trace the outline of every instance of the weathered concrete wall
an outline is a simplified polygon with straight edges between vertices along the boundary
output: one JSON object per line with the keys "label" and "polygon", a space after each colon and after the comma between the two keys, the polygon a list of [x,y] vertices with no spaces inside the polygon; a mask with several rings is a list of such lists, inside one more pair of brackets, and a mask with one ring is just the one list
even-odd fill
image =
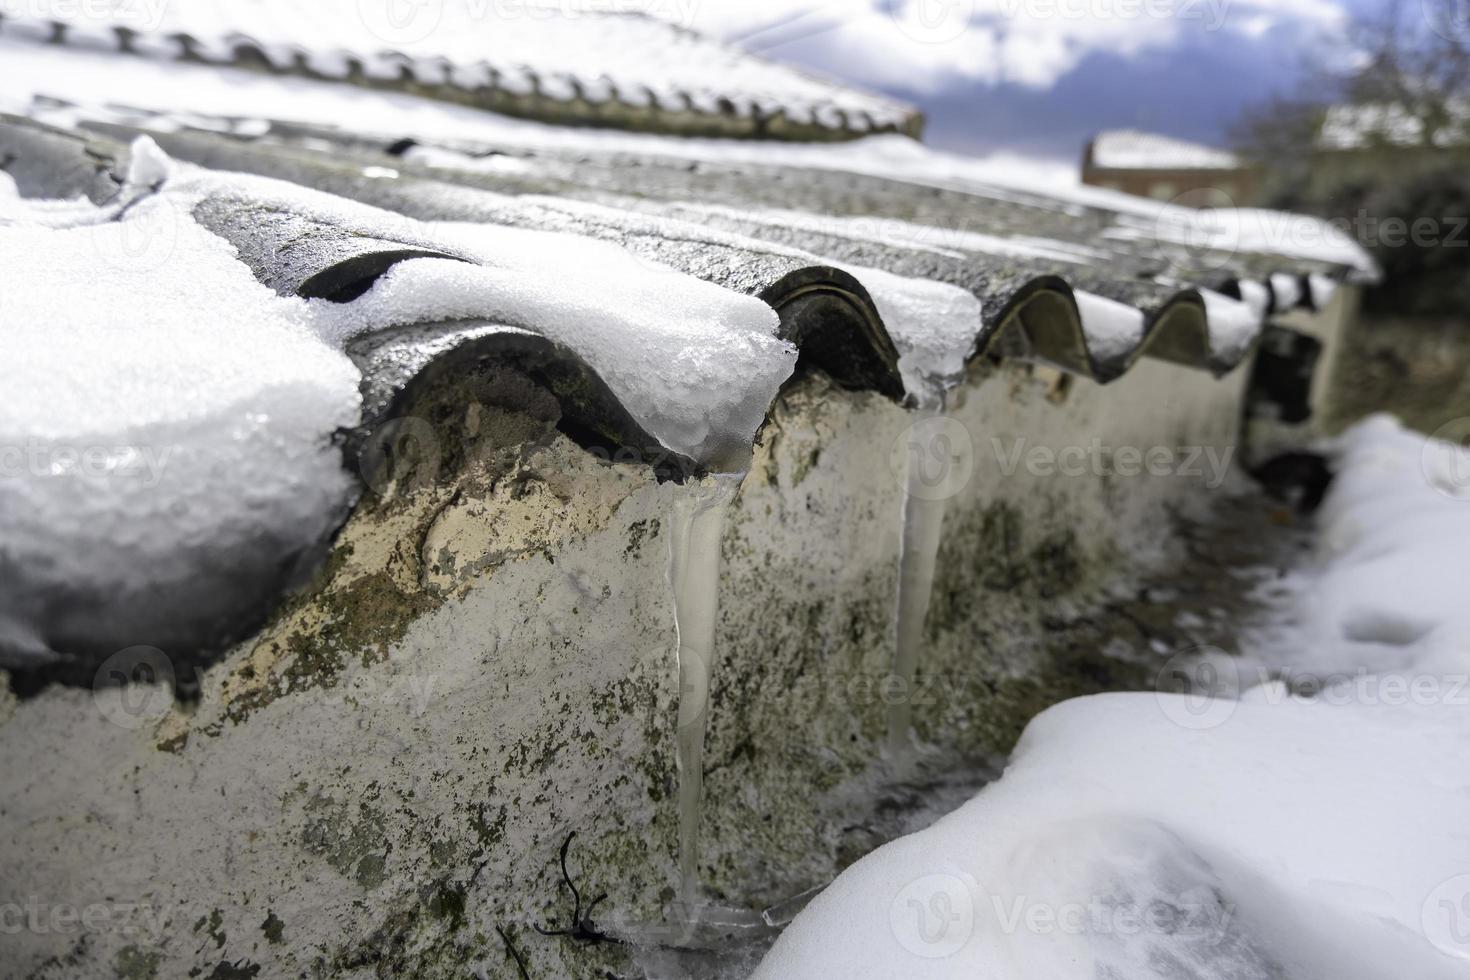
{"label": "weathered concrete wall", "polygon": [[[60,977],[463,975],[477,964],[490,976],[515,976],[499,927],[538,977],[595,975],[622,962],[622,948],[538,937],[532,923],[565,926],[571,903],[557,867],[557,850],[574,830],[569,863],[585,899],[608,892],[595,917],[629,935],[660,917],[676,885],[675,638],[667,575],[669,511],[681,487],[657,484],[643,467],[602,462],[555,431],[544,411],[516,415],[474,404],[451,414],[438,405],[416,467],[360,504],[316,584],[200,678],[200,701],[176,705],[166,688],[58,689],[0,707],[0,883],[6,975]],[[776,406],[728,522],[711,721],[703,867],[713,901],[756,910],[821,882],[878,842],[850,832],[846,811],[885,774],[878,760],[888,699],[912,695],[927,767],[1001,756],[1034,712],[1069,695],[1142,681],[1148,665],[1101,656],[1077,625],[1120,587],[1173,561],[1169,512],[1205,502],[1215,481],[1205,446],[1220,459],[1235,443],[1245,367],[1223,379],[1148,360],[1107,388],[1025,365],[977,366],[946,431],[971,445],[973,472],[950,502],[928,630],[931,646],[912,694],[884,690],[893,626],[907,412],[878,396],[840,391],[818,375],[795,382]],[[1134,474],[1152,449],[1173,451],[1168,472]],[[166,672],[162,656],[126,651],[110,667],[147,662]],[[61,908],[92,911],[90,923],[55,920]]]}
{"label": "weathered concrete wall", "polygon": [[1470,315],[1452,319],[1394,318],[1366,315],[1350,326],[1331,378],[1333,397],[1325,427],[1331,433],[1339,432],[1372,412],[1392,412],[1411,428],[1449,438],[1461,438],[1470,427],[1464,420],[1470,417],[1470,374],[1464,367],[1470,360]]}
{"label": "weathered concrete wall", "polygon": [[1311,407],[1316,429],[1323,430],[1328,422],[1337,412],[1336,402],[1343,398],[1351,398],[1351,393],[1332,383],[1340,371],[1339,364],[1347,349],[1346,334],[1357,321],[1362,299],[1361,289],[1346,285],[1335,290],[1325,309],[1314,313],[1302,309],[1276,318],[1280,325],[1316,338],[1323,343],[1323,355],[1317,366],[1313,379]]}
{"label": "weathered concrete wall", "polygon": [[1355,333],[1362,296],[1359,287],[1343,286],[1336,289],[1323,309],[1315,312],[1300,310],[1277,316],[1272,321],[1274,327],[1310,338],[1320,344],[1320,353],[1310,373],[1306,418],[1299,421],[1286,421],[1269,414],[1270,406],[1254,406],[1246,437],[1248,457],[1242,461],[1253,468],[1280,454],[1297,450],[1341,427],[1335,421],[1343,416],[1345,407],[1354,403],[1359,394],[1350,386],[1342,383],[1343,362],[1350,332]]}

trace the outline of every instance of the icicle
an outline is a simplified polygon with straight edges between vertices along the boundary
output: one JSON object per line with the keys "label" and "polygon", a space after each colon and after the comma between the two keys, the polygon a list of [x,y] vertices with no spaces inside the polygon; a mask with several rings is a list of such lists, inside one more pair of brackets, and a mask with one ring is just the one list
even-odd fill
{"label": "icicle", "polygon": [[960,424],[944,415],[953,391],[932,390],[916,410],[919,417],[905,434],[905,483],[900,544],[900,561],[896,605],[896,633],[890,680],[892,699],[889,705],[887,751],[889,758],[904,758],[912,748],[912,688],[923,643],[927,614],[930,607],[940,536],[948,501],[969,477],[972,464],[972,443]]}
{"label": "icicle", "polygon": [[692,907],[698,895],[698,835],[702,803],[704,743],[708,724],[709,691],[715,652],[714,641],[720,570],[721,545],[727,512],[740,484],[742,474],[721,474],[683,488],[674,504],[671,522],[669,575],[674,598],[678,649],[679,699],[677,728],[677,760],[679,780],[679,853],[681,901]]}

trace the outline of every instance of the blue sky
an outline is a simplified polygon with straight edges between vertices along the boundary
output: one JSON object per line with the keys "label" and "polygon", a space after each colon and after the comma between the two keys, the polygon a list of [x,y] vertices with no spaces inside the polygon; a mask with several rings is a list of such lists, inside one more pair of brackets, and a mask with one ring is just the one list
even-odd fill
{"label": "blue sky", "polygon": [[1373,9],[1376,0],[744,0],[739,4],[698,5],[694,26],[736,41],[763,54],[898,95],[923,107],[930,115],[929,143],[945,148],[977,153],[1007,152],[1062,161],[1076,160],[1087,137],[1101,128],[1141,128],[1218,145],[1226,140],[1228,127],[1247,106],[1305,84],[1313,65],[1343,57],[1352,10]]}

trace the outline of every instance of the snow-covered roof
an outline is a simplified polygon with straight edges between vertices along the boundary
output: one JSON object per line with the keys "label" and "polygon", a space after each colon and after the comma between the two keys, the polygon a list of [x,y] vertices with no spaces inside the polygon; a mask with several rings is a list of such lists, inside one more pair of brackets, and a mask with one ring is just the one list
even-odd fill
{"label": "snow-covered roof", "polygon": [[[1363,149],[1375,146],[1419,147],[1425,145],[1424,121],[1401,104],[1389,103],[1352,104],[1329,107],[1316,143],[1320,149],[1340,151]],[[1462,147],[1470,145],[1470,100],[1451,100],[1445,107],[1449,117],[1445,124],[1433,133],[1429,142],[1439,148]]]}
{"label": "snow-covered roof", "polygon": [[450,0],[429,3],[363,2],[356,0],[192,0],[188,3],[139,4],[134,0],[102,0],[81,6],[64,0],[37,0],[25,13],[0,17],[0,36],[100,50],[124,50],[149,59],[195,61],[401,90],[528,117],[644,130],[808,138],[837,138],[891,130],[916,134],[923,120],[913,107],[779,65],[661,19],[617,10],[615,5],[523,0],[490,3]]}
{"label": "snow-covered roof", "polygon": [[1235,154],[1212,147],[1157,134],[1133,130],[1112,130],[1099,133],[1092,142],[1090,160],[1092,166],[1104,169],[1129,170],[1212,170],[1241,168],[1244,164]]}
{"label": "snow-covered roof", "polygon": [[[579,441],[623,448],[669,477],[742,468],[776,393],[794,371],[821,370],[841,386],[921,401],[980,357],[1039,359],[1106,383],[1147,355],[1221,374],[1241,363],[1270,311],[1324,303],[1334,284],[1375,273],[1364,252],[1320,221],[1262,211],[1196,212],[1092,188],[1040,191],[894,135],[838,145],[686,139],[549,126],[415,97],[213,65],[178,63],[0,39],[0,94],[24,115],[0,118],[0,242],[8,258],[0,321],[24,403],[48,410],[0,409],[0,444],[95,446],[116,463],[59,493],[54,467],[71,472],[91,457],[52,459],[0,487],[0,521],[14,521],[15,552],[0,559],[28,576],[0,600],[0,652],[87,648],[89,637],[116,637],[120,622],[183,646],[206,646],[291,579],[279,570],[311,559],[361,487],[356,449],[402,405],[403,393],[447,363],[507,364],[542,380]],[[184,446],[145,495],[118,494],[110,473],[149,475],[147,450]],[[127,367],[176,349],[193,360],[153,374]],[[83,547],[88,528],[130,526],[119,541]],[[149,550],[159,576],[137,576],[139,547]],[[236,597],[242,609],[219,610],[206,597]],[[88,555],[85,574],[55,556]],[[258,322],[266,352],[242,334]],[[226,304],[207,331],[188,330]],[[266,370],[284,356],[291,371]]]}

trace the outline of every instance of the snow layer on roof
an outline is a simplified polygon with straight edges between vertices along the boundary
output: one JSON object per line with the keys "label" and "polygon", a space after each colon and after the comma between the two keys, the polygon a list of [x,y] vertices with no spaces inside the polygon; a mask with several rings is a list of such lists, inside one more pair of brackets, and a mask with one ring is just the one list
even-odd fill
{"label": "snow layer on roof", "polygon": [[[277,590],[284,565],[332,531],[357,488],[332,435],[358,423],[360,374],[341,349],[352,336],[393,325],[458,319],[504,321],[563,343],[589,363],[647,431],[670,449],[711,465],[740,465],[781,383],[795,366],[796,350],[776,337],[778,318],[766,304],[634,257],[618,247],[573,236],[477,225],[423,224],[276,181],[172,166],[146,139],[135,144],[129,181],[118,198],[129,207],[21,200],[8,180],[0,194],[0,261],[8,273],[0,295],[0,337],[10,358],[8,397],[0,407],[0,561],[8,586],[0,601],[0,644],[44,658],[55,622],[69,620],[64,649],[117,638],[126,647],[131,607],[166,617],[182,583],[224,602],[241,600],[245,570],[268,571]],[[409,244],[425,242],[466,260],[419,259],[396,266],[365,295],[343,305],[279,296],[257,280],[226,242],[195,223],[192,209],[204,196],[230,193]],[[56,605],[59,595],[94,607],[87,614],[114,617],[90,628]]]}
{"label": "snow layer on roof", "polygon": [[1204,145],[1161,135],[1133,130],[1114,130],[1100,133],[1093,142],[1091,160],[1094,167],[1109,169],[1153,169],[1190,170],[1235,169],[1242,166],[1241,160],[1234,154]]}
{"label": "snow layer on roof", "polygon": [[587,361],[639,423],[665,447],[707,465],[739,467],[748,454],[769,405],[796,365],[796,348],[778,338],[779,316],[764,302],[687,275],[609,243],[575,235],[481,224],[419,221],[281,181],[245,175],[219,175],[197,170],[170,191],[189,201],[214,190],[239,195],[253,203],[274,206],[376,238],[426,247],[467,260],[415,259],[394,266],[365,295],[346,305],[314,300],[310,319],[333,343],[396,325],[456,320],[484,320],[527,328],[570,348]]}
{"label": "snow layer on roof", "polygon": [[[1103,235],[1117,241],[1172,243],[1194,252],[1202,263],[1225,267],[1236,253],[1257,253],[1290,259],[1331,264],[1351,270],[1361,279],[1376,279],[1380,274],[1376,263],[1359,244],[1333,223],[1309,216],[1260,209],[1206,208],[1197,209],[1155,202],[1148,199],[1118,194],[1123,200],[1094,200],[1090,203],[1115,211],[1114,223]],[[1113,196],[1114,192],[1098,189],[1101,194]],[[1090,192],[1078,197],[1094,198]]]}
{"label": "snow layer on roof", "polygon": [[[756,974],[757,978],[894,977],[1090,980],[1094,978],[1236,980],[1295,978],[1448,980],[1463,976],[1470,949],[1463,927],[1470,861],[1470,797],[1464,761],[1470,753],[1470,725],[1461,694],[1470,652],[1470,622],[1463,599],[1470,586],[1470,455],[1462,446],[1432,442],[1379,418],[1350,431],[1338,448],[1339,478],[1324,511],[1319,561],[1296,581],[1285,612],[1291,628],[1266,638],[1259,660],[1218,659],[1205,692],[1119,694],[1079,699],[1054,707],[1031,722],[1002,779],[927,830],[891,843],[849,868],[793,922]],[[1299,681],[1309,674],[1340,681],[1296,694],[1252,668],[1258,662]]]}
{"label": "snow layer on roof", "polygon": [[1296,307],[1302,298],[1302,284],[1299,277],[1284,273],[1275,273],[1270,278],[1270,284],[1274,294],[1276,307],[1280,310],[1289,310]]}
{"label": "snow layer on roof", "polygon": [[1198,291],[1205,306],[1208,324],[1210,349],[1217,358],[1232,363],[1241,357],[1260,331],[1263,321],[1262,315],[1248,302],[1235,299],[1213,291],[1202,289]]}
{"label": "snow layer on roof", "polygon": [[472,225],[435,224],[431,239],[450,244],[475,263],[423,257],[396,265],[359,300],[347,305],[313,301],[314,322],[329,335],[350,337],[396,325],[439,320],[477,319],[528,327],[578,352],[599,374],[623,404],[662,445],[697,460],[729,465],[746,454],[773,398],[795,366],[796,349],[775,337],[779,318],[765,303],[652,264],[612,244],[551,233]]}
{"label": "snow layer on roof", "polygon": [[[1111,217],[1111,238],[1141,242],[1174,241],[1197,250],[1213,250],[1225,258],[1238,251],[1256,251],[1342,266],[1365,278],[1377,277],[1377,266],[1365,250],[1339,229],[1319,219],[1256,209],[1198,211],[1091,186],[1063,186],[1029,169],[938,152],[902,135],[875,136],[835,145],[680,138],[548,125],[410,96],[224,68],[163,63],[7,41],[0,33],[0,106],[25,111],[35,96],[52,96],[95,107],[102,89],[108,103],[245,120],[274,119],[337,127],[343,119],[372,120],[365,124],[394,139],[410,134],[421,142],[440,141],[452,147],[467,140],[512,148],[643,154],[726,163],[742,162],[858,173],[956,189],[1002,201],[1013,200],[1083,217],[1095,210]],[[988,251],[983,242],[974,241],[976,251]]]}
{"label": "snow layer on roof", "polygon": [[1262,320],[1270,313],[1271,303],[1271,292],[1265,283],[1254,280],[1244,279],[1238,282],[1241,298],[1251,309],[1258,319]]}
{"label": "snow layer on roof", "polygon": [[[427,85],[449,81],[473,89],[501,79],[507,89],[528,93],[533,88],[559,102],[581,97],[597,103],[615,97],[636,105],[652,100],[679,112],[687,106],[710,116],[727,110],[750,116],[756,103],[782,108],[792,117],[838,128],[845,124],[835,110],[864,114],[880,124],[899,125],[913,111],[897,102],[823,80],[762,59],[616,3],[569,3],[556,0],[445,0],[411,3],[353,0],[192,0],[188,3],[139,4],[137,0],[98,0],[79,22],[76,3],[67,0],[37,0],[26,9],[30,15],[83,24],[95,33],[112,24],[146,32],[157,38],[184,32],[200,42],[197,50],[210,60],[231,61],[236,40],[252,40],[276,69],[291,69],[299,53],[312,52],[311,68],[329,76],[346,78],[349,54],[373,77],[396,78],[401,64]],[[385,51],[405,56],[389,60]]]}
{"label": "snow layer on roof", "polygon": [[1107,360],[1125,357],[1137,347],[1144,334],[1145,318],[1141,311],[1126,304],[1076,289],[1074,295],[1089,351],[1096,359]]}
{"label": "snow layer on roof", "polygon": [[1325,309],[1332,299],[1338,288],[1338,283],[1327,276],[1317,273],[1313,273],[1308,276],[1308,288],[1312,306],[1318,310]]}
{"label": "snow layer on roof", "polygon": [[855,276],[868,291],[900,355],[898,364],[906,391],[923,405],[932,407],[945,390],[957,384],[964,375],[966,362],[972,353],[983,322],[981,306],[970,292],[944,283],[895,275],[879,269],[823,260]]}
{"label": "snow layer on roof", "polygon": [[[804,230],[862,240],[899,248],[927,250],[960,257],[966,252],[1040,259],[1080,264],[1103,258],[1106,254],[1076,244],[1031,236],[1006,236],[986,234],[957,227],[938,227],[899,220],[868,216],[859,217],[816,214],[790,209],[755,209],[745,210],[682,201],[678,207],[779,227],[798,227]],[[450,163],[440,156],[440,160],[451,166],[464,166]]]}
{"label": "snow layer on roof", "polygon": [[[331,433],[357,422],[359,377],[350,360],[315,337],[298,302],[281,299],[256,281],[223,241],[203,230],[161,198],[143,199],[120,221],[77,222],[85,206],[34,209],[0,197],[0,264],[7,272],[0,294],[0,331],[8,361],[6,397],[0,403],[0,435],[5,479],[0,479],[0,562],[6,581],[0,612],[32,656],[46,656],[45,626],[95,613],[58,606],[59,596],[91,595],[123,608],[165,608],[183,601],[175,590],[211,576],[229,579],[244,569],[265,569],[278,578],[291,555],[328,534],[354,489]],[[52,230],[41,222],[60,213],[70,227]],[[119,649],[137,641],[120,631],[115,637]]]}

